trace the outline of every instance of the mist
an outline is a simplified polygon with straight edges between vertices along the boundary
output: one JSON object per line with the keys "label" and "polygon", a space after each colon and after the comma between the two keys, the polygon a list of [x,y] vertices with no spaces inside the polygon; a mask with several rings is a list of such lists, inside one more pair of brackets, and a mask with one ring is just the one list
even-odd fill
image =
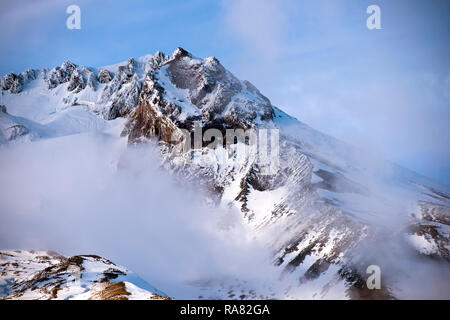
{"label": "mist", "polygon": [[54,250],[66,256],[81,254],[98,254],[135,272],[147,281],[174,298],[198,298],[192,294],[198,289],[186,284],[201,280],[235,278],[255,279],[258,283],[275,273],[267,250],[255,239],[244,225],[239,212],[208,207],[204,202],[205,191],[182,185],[170,173],[160,169],[160,160],[153,145],[147,144],[135,147],[128,147],[125,140],[119,140],[106,134],[81,134],[31,143],[2,146],[0,150],[0,247],[4,249],[39,249]]}

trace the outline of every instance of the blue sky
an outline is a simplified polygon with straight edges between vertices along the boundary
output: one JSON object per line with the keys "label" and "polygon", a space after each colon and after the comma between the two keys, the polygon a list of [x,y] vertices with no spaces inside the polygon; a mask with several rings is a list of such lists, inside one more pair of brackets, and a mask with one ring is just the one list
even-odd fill
{"label": "blue sky", "polygon": [[[239,78],[250,80],[276,105],[312,127],[355,145],[375,150],[387,158],[446,184],[450,184],[450,60],[450,0],[310,0],[306,1],[290,0],[273,1],[261,0],[120,1],[92,0],[77,1],[53,0],[3,0],[0,4],[0,74],[59,65],[65,60],[88,66],[101,66],[160,51],[170,53],[180,45],[198,57],[215,56]],[[366,26],[366,7],[375,3],[381,7],[381,30],[368,30]],[[66,7],[75,3],[81,7],[81,30],[66,29]]]}

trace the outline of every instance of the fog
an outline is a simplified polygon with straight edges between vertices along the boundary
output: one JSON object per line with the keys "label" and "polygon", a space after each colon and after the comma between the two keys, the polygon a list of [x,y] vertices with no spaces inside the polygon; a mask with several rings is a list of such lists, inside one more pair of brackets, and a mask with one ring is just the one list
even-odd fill
{"label": "fog", "polygon": [[172,296],[197,298],[193,295],[194,289],[184,285],[191,281],[226,278],[267,278],[273,271],[267,252],[251,235],[241,222],[241,216],[238,212],[213,210],[204,204],[204,191],[181,185],[169,173],[158,168],[160,161],[152,145],[128,148],[124,140],[119,141],[106,135],[83,134],[19,145],[0,147],[0,247],[14,249],[51,249],[65,255],[92,254],[103,256],[134,271],[150,283]]}
{"label": "fog", "polygon": [[[214,280],[210,293],[214,294],[218,287],[217,282],[226,280],[227,284],[246,281],[246,288],[256,289],[258,293],[274,293],[277,298],[311,298],[315,292],[320,292],[324,280],[310,281],[297,288],[293,286],[308,266],[304,266],[290,275],[280,278],[281,269],[274,266],[268,244],[287,236],[281,230],[283,224],[269,228],[263,232],[255,232],[243,221],[242,212],[208,206],[205,202],[206,190],[192,188],[194,184],[184,185],[167,170],[160,168],[160,157],[154,145],[128,146],[126,141],[104,133],[74,135],[22,144],[0,145],[0,249],[37,249],[54,250],[64,255],[95,254],[102,256],[135,272],[151,284],[175,298],[196,298],[203,293],[199,284]],[[373,195],[369,198],[354,198],[352,211],[357,214],[355,218],[371,225],[378,235],[363,242],[351,252],[355,262],[364,267],[372,264],[380,265],[383,273],[383,280],[392,284],[392,288],[399,297],[414,298],[450,297],[447,280],[449,276],[448,266],[419,258],[405,237],[408,215],[415,208],[406,206],[411,195],[367,175],[363,178]],[[337,286],[326,297],[343,298],[345,288]],[[285,291],[291,287],[290,295]],[[377,173],[384,171],[377,167]],[[364,268],[359,271],[365,275]]]}

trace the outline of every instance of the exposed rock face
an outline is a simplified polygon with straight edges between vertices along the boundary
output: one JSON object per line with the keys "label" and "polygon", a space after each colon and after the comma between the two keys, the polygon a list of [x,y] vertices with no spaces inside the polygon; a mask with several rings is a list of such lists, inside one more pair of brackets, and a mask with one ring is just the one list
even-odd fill
{"label": "exposed rock face", "polygon": [[118,117],[122,117],[127,115],[136,107],[141,89],[141,85],[134,73],[130,73],[129,69],[124,69],[119,71],[114,78],[111,85],[119,89],[118,94],[114,96],[112,100],[111,105],[107,114],[107,119],[111,120]]}
{"label": "exposed rock face", "polygon": [[29,133],[29,131],[24,125],[16,124],[18,125],[14,125],[6,129],[6,137],[8,141],[11,141],[16,139],[21,136],[23,136]]}
{"label": "exposed rock face", "polygon": [[155,137],[160,137],[164,142],[171,143],[172,137],[178,129],[174,122],[181,111],[180,107],[163,99],[163,95],[164,89],[157,84],[150,75],[145,83],[142,91],[140,95],[138,106],[131,119],[126,125],[122,135],[127,135],[130,141],[136,141],[142,137],[148,138]]}
{"label": "exposed rock face", "polygon": [[124,267],[118,266],[106,259],[95,255],[78,255],[67,258],[51,251],[32,251],[16,250],[14,251],[0,251],[0,299],[11,299],[38,300],[56,299],[117,300],[140,299],[170,299],[163,293],[148,284],[143,289],[132,282],[138,280],[141,285],[146,283]]}
{"label": "exposed rock face", "polygon": [[77,66],[73,63],[69,61],[65,61],[60,67],[56,67],[49,71],[46,75],[48,87],[49,89],[53,89],[62,84],[69,82],[67,89],[69,91],[73,91],[74,93],[78,93],[85,89],[87,84],[91,88],[95,90],[95,84],[96,80],[94,75],[92,71],[85,67],[81,66]]}
{"label": "exposed rock face", "polygon": [[33,69],[28,69],[18,75],[14,73],[9,73],[4,76],[0,78],[0,89],[16,94],[22,91],[24,85],[31,81],[36,79],[41,71]]}
{"label": "exposed rock face", "polygon": [[[181,55],[176,52],[168,64],[167,72],[172,82],[178,88],[187,89],[190,102],[198,108],[207,122],[218,121],[222,121],[227,125],[231,127],[238,127],[249,128],[254,125],[254,120],[270,120],[273,112],[270,101],[259,92],[256,88],[247,81],[241,82],[225,69],[215,57],[208,58],[198,62],[194,60],[188,55]],[[251,99],[249,93],[253,95],[258,99]]]}
{"label": "exposed rock face", "polygon": [[112,77],[109,71],[105,70],[106,69],[101,69],[98,74],[97,78],[98,82],[103,83],[109,83],[112,79]]}
{"label": "exposed rock face", "polygon": [[57,87],[59,85],[67,82],[70,81],[72,74],[76,69],[76,65],[69,61],[65,61],[60,67],[56,67],[49,71],[47,75],[47,81],[49,90],[50,89]]}
{"label": "exposed rock face", "polygon": [[434,203],[427,201],[419,201],[420,212],[418,216],[413,216],[409,230],[410,237],[409,238],[413,245],[422,255],[431,257],[437,259],[442,258],[450,263],[450,248],[449,244],[450,236],[450,203],[449,198],[435,193],[435,197],[447,198],[447,205],[443,204]]}
{"label": "exposed rock face", "polygon": [[85,84],[82,75],[79,74],[77,70],[74,70],[70,76],[69,85],[67,89],[68,91],[72,91],[79,92],[85,88]]}
{"label": "exposed rock face", "polygon": [[127,116],[130,112],[136,108],[142,88],[143,78],[140,78],[139,73],[143,72],[143,77],[159,66],[166,58],[166,56],[158,53],[143,66],[134,59],[130,59],[125,66],[120,66],[112,79],[104,89],[100,97],[100,102],[108,105],[107,111],[105,115],[106,119],[113,119],[120,117]]}
{"label": "exposed rock face", "polygon": [[27,70],[19,74],[19,78],[23,85],[33,80],[37,79],[37,76],[38,78],[40,72],[39,70],[31,69],[27,69]]}
{"label": "exposed rock face", "polygon": [[1,84],[2,90],[7,90],[12,93],[18,93],[22,91],[22,86],[17,75],[13,73],[8,73],[8,74],[1,78]]}

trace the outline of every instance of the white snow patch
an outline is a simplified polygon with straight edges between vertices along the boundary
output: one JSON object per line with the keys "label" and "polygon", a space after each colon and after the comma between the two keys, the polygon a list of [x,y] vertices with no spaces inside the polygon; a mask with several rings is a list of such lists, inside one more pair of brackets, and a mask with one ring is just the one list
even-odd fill
{"label": "white snow patch", "polygon": [[414,235],[409,235],[408,239],[413,246],[421,253],[428,255],[435,253],[439,250],[438,249],[435,243],[431,242],[423,235],[412,234]]}

